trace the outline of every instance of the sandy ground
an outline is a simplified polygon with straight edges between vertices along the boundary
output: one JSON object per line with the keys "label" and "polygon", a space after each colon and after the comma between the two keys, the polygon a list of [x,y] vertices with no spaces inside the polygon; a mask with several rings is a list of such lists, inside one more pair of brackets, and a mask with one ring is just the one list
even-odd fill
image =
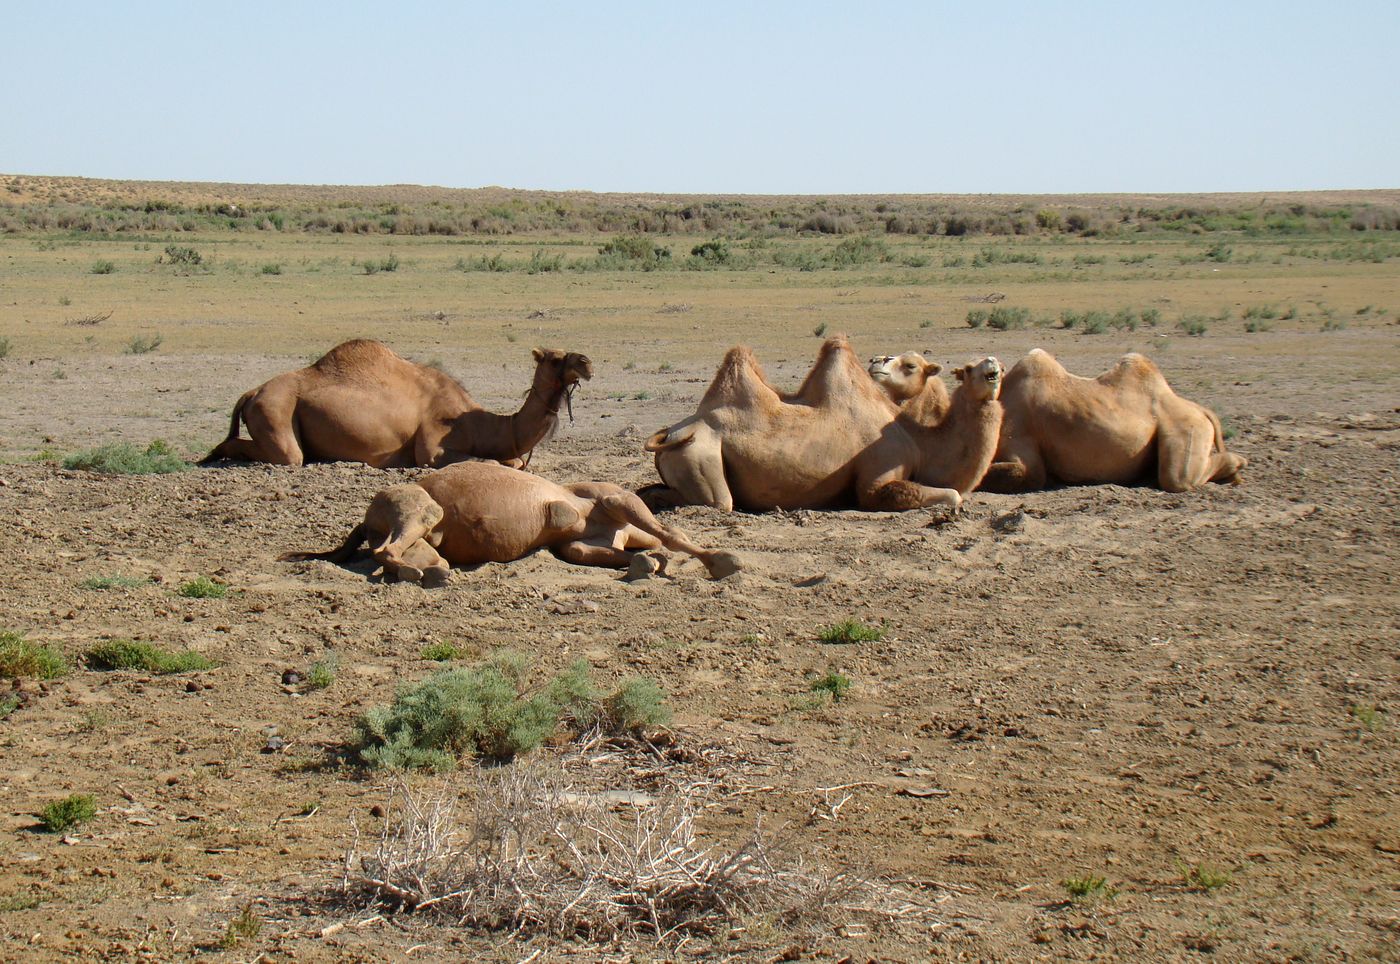
{"label": "sandy ground", "polygon": [[[1379,323],[1341,331],[1175,341],[1161,364],[1181,391],[1222,409],[1249,464],[1246,484],[1183,495],[1111,485],[972,499],[961,518],[938,525],[925,513],[726,514],[692,507],[668,516],[700,541],[740,552],[747,571],[716,583],[688,559],[667,579],[625,583],[614,572],[571,567],[547,555],[456,574],[444,590],[389,584],[329,563],[276,564],[280,551],[333,546],[385,482],[413,476],[349,465],[214,468],[161,477],[108,478],[32,462],[0,467],[0,505],[10,534],[0,576],[3,625],[77,655],[96,640],[126,636],[204,652],[222,665],[191,677],[79,671],[47,684],[23,683],[24,705],[0,725],[0,958],[164,959],[206,952],[237,960],[580,959],[843,957],[891,959],[1397,959],[1400,934],[1400,807],[1397,803],[1397,561],[1400,328]],[[762,819],[799,852],[839,868],[916,881],[938,909],[934,926],[797,934],[756,926],[673,948],[509,940],[327,902],[356,821],[371,828],[387,787],[382,776],[334,764],[357,715],[435,668],[419,652],[443,640],[481,656],[503,645],[527,651],[545,672],[586,656],[603,682],[643,673],[662,683],[676,712],[676,741],[698,760],[675,771],[706,792],[701,828],[723,839]],[[196,455],[218,437],[236,394],[287,365],[252,349],[238,356],[100,356],[5,366],[6,451],[168,436]],[[669,369],[605,366],[576,399],[577,420],[538,453],[532,468],[553,479],[654,482],[640,439],[692,407],[724,346],[709,360]],[[1032,344],[1049,344],[1074,371],[1096,372],[1119,346],[1060,333],[942,333],[948,360],[993,348],[1008,363]],[[499,411],[519,397],[524,359],[443,359],[480,398]],[[71,791],[97,795],[99,817],[66,837],[34,832],[34,811]],[[340,670],[330,688],[302,695],[287,691],[281,675],[334,655]],[[848,617],[886,627],[882,641],[822,646],[817,631]],[[812,707],[807,679],[834,667],[855,684],[844,702]],[[1101,874],[1118,890],[1113,899],[1068,903],[1062,879]],[[227,953],[215,945],[250,901],[262,931]],[[233,587],[226,599],[181,599],[172,589],[199,574]],[[615,788],[640,766],[630,758],[578,779]],[[1215,891],[1188,886],[1182,869],[1205,865],[1230,875]],[[82,580],[116,575],[151,579],[137,588],[90,591]],[[795,382],[804,365],[797,359],[774,374]],[[287,746],[264,754],[272,727]],[[857,344],[871,354],[910,346]]]}

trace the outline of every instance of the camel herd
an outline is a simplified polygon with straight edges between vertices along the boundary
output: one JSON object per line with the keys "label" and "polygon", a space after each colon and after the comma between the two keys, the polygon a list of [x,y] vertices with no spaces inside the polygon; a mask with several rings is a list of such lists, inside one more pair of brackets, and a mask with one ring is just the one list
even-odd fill
{"label": "camel herd", "polygon": [[752,351],[738,346],[728,351],[695,413],[647,439],[661,482],[633,493],[605,481],[559,485],[524,470],[535,447],[551,435],[578,382],[592,378],[593,365],[585,355],[536,348],[534,381],[519,412],[503,416],[481,409],[455,380],[434,368],[409,362],[378,342],[357,339],[338,346],[306,368],[277,376],[243,395],[234,406],[229,434],[200,464],[226,459],[296,465],[311,461],[358,461],[380,467],[423,466],[439,469],[414,483],[389,486],[373,498],[364,518],[335,550],[285,554],[281,559],[349,561],[366,546],[389,578],[441,586],[451,566],[510,561],[543,547],[569,562],[651,573],[666,563],[650,551],[665,548],[695,556],[715,579],[740,569],[733,553],[702,548],[651,511],[685,504],[744,510],[857,508],[890,511],[935,506],[957,509],[974,489],[1016,493],[1045,487],[1052,480],[1073,484],[1129,483],[1152,478],[1167,492],[1189,491],[1210,482],[1237,482],[1247,460],[1225,450],[1219,419],[1209,409],[1176,395],[1151,360],[1131,353],[1093,380],[1070,374],[1049,354],[1036,348],[1007,372],[994,356],[955,369],[956,387],[950,395],[939,375],[941,367],[915,352],[860,361],[844,337],[828,338],[800,388],[789,395],[771,386]]}

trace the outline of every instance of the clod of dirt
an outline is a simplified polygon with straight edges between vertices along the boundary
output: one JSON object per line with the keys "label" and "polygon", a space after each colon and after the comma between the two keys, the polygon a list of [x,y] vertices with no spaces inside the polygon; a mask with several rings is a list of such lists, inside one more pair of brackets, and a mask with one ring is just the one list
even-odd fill
{"label": "clod of dirt", "polygon": [[281,676],[281,683],[286,686],[298,685],[302,680],[302,675],[294,669],[288,669],[283,672]]}
{"label": "clod of dirt", "polygon": [[275,735],[268,738],[260,752],[265,754],[280,753],[286,748],[287,744],[284,738],[280,736]]}
{"label": "clod of dirt", "polygon": [[561,615],[566,615],[597,612],[600,608],[599,604],[591,600],[579,598],[555,598],[548,601],[547,607],[550,612]]}

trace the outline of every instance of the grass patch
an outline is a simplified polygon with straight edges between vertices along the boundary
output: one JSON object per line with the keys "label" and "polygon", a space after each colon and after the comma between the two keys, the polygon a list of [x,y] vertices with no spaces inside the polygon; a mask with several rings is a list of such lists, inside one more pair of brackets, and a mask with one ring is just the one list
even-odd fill
{"label": "grass patch", "polygon": [[1198,315],[1193,315],[1182,318],[1178,323],[1178,328],[1187,335],[1193,337],[1202,337],[1207,333],[1208,327],[1205,319]]}
{"label": "grass patch", "polygon": [[251,901],[243,907],[239,914],[229,921],[223,934],[218,943],[218,947],[223,950],[232,950],[245,942],[254,940],[260,935],[262,928],[262,920],[254,911]]}
{"label": "grass patch", "polygon": [[1087,902],[1102,898],[1112,899],[1117,893],[1117,889],[1108,883],[1105,877],[1089,875],[1067,878],[1059,882],[1071,899],[1078,902]]}
{"label": "grass patch", "polygon": [[308,689],[313,690],[327,689],[334,681],[339,671],[339,659],[336,655],[332,654],[313,664],[308,671],[305,682]]}
{"label": "grass patch", "polygon": [[183,471],[189,468],[189,464],[175,453],[168,443],[157,439],[143,449],[130,443],[116,443],[68,455],[63,460],[63,468],[90,471],[103,474],[124,475],[166,474]]}
{"label": "grass patch", "polygon": [[227,597],[228,587],[205,576],[199,576],[181,584],[177,591],[178,595],[187,598],[210,598],[221,599]]}
{"label": "grass patch", "polygon": [[852,618],[823,628],[818,632],[818,640],[825,644],[849,644],[863,642],[879,641],[884,638],[885,630],[883,626],[870,626]]}
{"label": "grass patch", "polygon": [[1193,889],[1211,892],[1222,888],[1230,883],[1232,879],[1231,874],[1222,869],[1205,864],[1190,866],[1179,864],[1179,868],[1186,886]]}
{"label": "grass patch", "polygon": [[0,631],[0,676],[14,678],[52,679],[65,675],[70,669],[68,662],[61,652],[46,644],[38,644],[25,639],[22,634],[11,631]]}
{"label": "grass patch", "polygon": [[0,721],[2,721],[10,716],[22,703],[21,698],[16,694],[11,694],[0,698]]}
{"label": "grass patch", "polygon": [[1366,729],[1374,732],[1383,728],[1385,721],[1385,714],[1374,705],[1366,704],[1357,704],[1349,707],[1349,713],[1354,718]]}
{"label": "grass patch", "polygon": [[78,583],[79,588],[95,591],[104,591],[116,589],[129,589],[136,588],[150,584],[150,579],[142,577],[117,576],[100,576],[87,578]]}
{"label": "grass patch", "polygon": [[219,664],[198,652],[187,650],[172,653],[161,649],[150,643],[123,639],[118,639],[92,647],[84,655],[84,660],[89,667],[96,670],[138,670],[158,674],[168,674],[204,671],[214,668]]}
{"label": "grass patch", "polygon": [[90,269],[90,273],[101,275],[111,274],[115,272],[116,268],[114,261],[101,259],[94,262]]}
{"label": "grass patch", "polygon": [[506,761],[534,749],[565,724],[579,731],[596,726],[612,732],[634,732],[669,720],[662,689],[650,679],[630,680],[609,696],[600,696],[591,683],[588,663],[579,660],[562,673],[538,685],[531,685],[528,659],[520,654],[502,650],[476,666],[443,670],[414,685],[401,689],[392,705],[373,709],[357,720],[357,749],[360,759],[372,766],[399,769],[426,767],[439,771],[453,769],[464,756]]}
{"label": "grass patch", "polygon": [[829,669],[824,675],[812,679],[809,684],[809,692],[829,695],[834,702],[842,701],[851,688],[852,682],[849,677],[837,671]]}
{"label": "grass patch", "polygon": [[94,818],[96,814],[96,802],[94,796],[87,794],[74,794],[46,805],[38,815],[41,826],[47,833],[62,833]]}
{"label": "grass patch", "polygon": [[154,352],[163,342],[163,336],[158,332],[148,336],[137,335],[132,337],[127,344],[124,350],[126,354],[139,355]]}

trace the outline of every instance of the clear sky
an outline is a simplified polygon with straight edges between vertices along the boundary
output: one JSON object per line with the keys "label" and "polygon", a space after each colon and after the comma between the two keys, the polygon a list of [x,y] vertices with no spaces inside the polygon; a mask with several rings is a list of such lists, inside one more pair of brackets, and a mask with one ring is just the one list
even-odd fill
{"label": "clear sky", "polygon": [[1029,193],[1250,191],[1400,187],[1400,0],[1027,2],[683,2],[430,2],[426,0],[313,2],[5,0],[0,6],[0,172],[129,179],[326,184],[415,184],[681,193]]}

